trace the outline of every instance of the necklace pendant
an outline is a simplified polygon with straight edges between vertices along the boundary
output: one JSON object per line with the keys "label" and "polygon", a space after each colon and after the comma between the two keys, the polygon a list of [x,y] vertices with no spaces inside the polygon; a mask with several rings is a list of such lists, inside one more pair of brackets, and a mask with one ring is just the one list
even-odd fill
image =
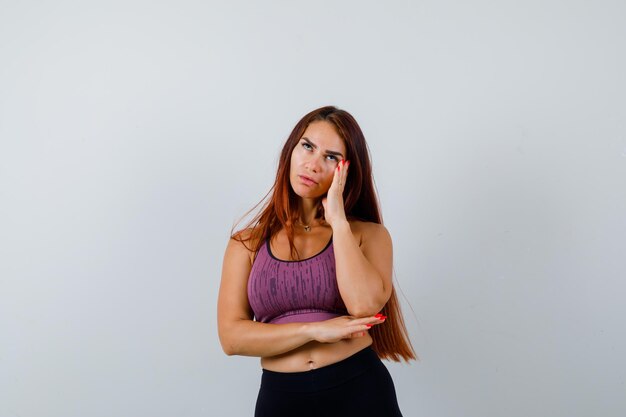
{"label": "necklace pendant", "polygon": [[311,228],[310,226],[305,225],[304,228],[306,232],[310,232]]}

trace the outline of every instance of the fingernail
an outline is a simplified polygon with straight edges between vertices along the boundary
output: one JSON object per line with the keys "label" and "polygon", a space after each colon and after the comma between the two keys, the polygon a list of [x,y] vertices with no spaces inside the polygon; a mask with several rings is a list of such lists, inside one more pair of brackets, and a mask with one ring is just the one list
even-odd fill
{"label": "fingernail", "polygon": [[373,326],[370,324],[366,324],[367,327],[370,328]]}
{"label": "fingernail", "polygon": [[378,318],[384,316],[380,313],[379,313],[374,316],[374,317]]}

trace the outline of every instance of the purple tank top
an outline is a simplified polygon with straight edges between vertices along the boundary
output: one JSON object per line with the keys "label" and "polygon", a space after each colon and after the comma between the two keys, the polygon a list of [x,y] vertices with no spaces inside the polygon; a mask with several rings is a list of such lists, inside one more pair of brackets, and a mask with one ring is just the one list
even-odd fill
{"label": "purple tank top", "polygon": [[253,264],[249,277],[247,289],[249,303],[254,313],[256,320],[260,322],[277,324],[281,323],[321,321],[342,315],[348,314],[338,289],[336,279],[334,251],[331,239],[323,250],[315,256],[299,261],[287,261],[276,259],[271,252],[268,240],[262,245]]}

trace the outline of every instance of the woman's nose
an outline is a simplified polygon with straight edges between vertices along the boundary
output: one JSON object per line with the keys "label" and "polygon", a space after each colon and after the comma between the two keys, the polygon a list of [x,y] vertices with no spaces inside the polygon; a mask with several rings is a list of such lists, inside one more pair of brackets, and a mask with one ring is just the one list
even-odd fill
{"label": "woman's nose", "polygon": [[314,172],[319,172],[322,166],[322,162],[320,161],[320,157],[316,156],[313,156],[308,160],[307,164],[308,168]]}

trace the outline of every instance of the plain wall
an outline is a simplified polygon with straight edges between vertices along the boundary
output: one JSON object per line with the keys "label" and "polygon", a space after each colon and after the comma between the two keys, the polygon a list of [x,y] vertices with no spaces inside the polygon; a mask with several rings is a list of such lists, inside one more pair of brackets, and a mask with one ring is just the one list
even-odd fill
{"label": "plain wall", "polygon": [[370,147],[384,221],[394,240],[395,277],[411,337],[421,361],[410,365],[389,363],[404,416],[469,417],[621,417],[626,415],[626,309],[623,296],[626,292],[626,4],[622,1],[242,1],[0,1],[0,417],[252,416],[260,379],[259,358],[226,357],[218,342],[215,313],[222,259],[231,226],[272,187],[280,148],[298,118],[316,107],[332,103],[351,112],[361,124]]}

